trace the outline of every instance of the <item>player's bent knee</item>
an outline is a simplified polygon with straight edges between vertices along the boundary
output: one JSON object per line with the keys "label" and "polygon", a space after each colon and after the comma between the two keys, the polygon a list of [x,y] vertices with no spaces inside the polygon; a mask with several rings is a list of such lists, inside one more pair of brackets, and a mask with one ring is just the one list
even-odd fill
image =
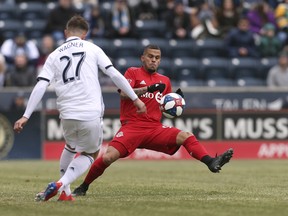
{"label": "player's bent knee", "polygon": [[103,161],[106,165],[109,165],[116,161],[118,158],[119,160],[119,156],[114,154],[106,154],[108,153],[104,154],[103,157],[102,155]]}
{"label": "player's bent knee", "polygon": [[190,132],[182,131],[177,135],[177,136],[176,140],[177,144],[182,145],[185,141],[187,139],[192,136],[194,136],[194,134]]}

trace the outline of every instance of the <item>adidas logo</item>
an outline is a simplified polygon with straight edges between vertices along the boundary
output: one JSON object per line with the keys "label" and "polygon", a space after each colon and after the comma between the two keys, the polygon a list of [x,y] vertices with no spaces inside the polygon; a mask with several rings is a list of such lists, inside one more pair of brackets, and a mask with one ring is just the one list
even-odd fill
{"label": "adidas logo", "polygon": [[140,84],[145,85],[146,85],[146,83],[143,79],[140,83]]}
{"label": "adidas logo", "polygon": [[122,131],[121,131],[115,135],[117,136],[115,137],[120,137],[124,136],[124,135]]}

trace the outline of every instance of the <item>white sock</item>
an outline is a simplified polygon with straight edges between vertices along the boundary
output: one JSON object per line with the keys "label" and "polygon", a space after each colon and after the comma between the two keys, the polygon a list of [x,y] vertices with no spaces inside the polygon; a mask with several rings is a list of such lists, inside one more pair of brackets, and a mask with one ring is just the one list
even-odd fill
{"label": "white sock", "polygon": [[[66,145],[62,152],[60,159],[60,177],[62,177],[65,173],[69,165],[75,156],[76,152],[70,150]],[[67,195],[67,193],[71,194],[70,185],[68,185],[60,189],[59,191],[62,192],[63,189]]]}
{"label": "white sock", "polygon": [[59,181],[62,182],[63,186],[59,189],[64,189],[66,194],[69,195],[71,195],[66,193],[69,192],[65,190],[65,187],[70,184],[83,174],[86,170],[87,171],[90,166],[94,161],[94,160],[91,156],[85,155],[79,155],[78,157],[74,158],[70,164],[69,165],[64,175]]}
{"label": "white sock", "polygon": [[76,153],[77,152],[74,152],[70,150],[67,149],[69,148],[65,146],[65,147],[62,152],[60,159],[60,177],[62,177],[65,173],[69,165],[73,159]]}

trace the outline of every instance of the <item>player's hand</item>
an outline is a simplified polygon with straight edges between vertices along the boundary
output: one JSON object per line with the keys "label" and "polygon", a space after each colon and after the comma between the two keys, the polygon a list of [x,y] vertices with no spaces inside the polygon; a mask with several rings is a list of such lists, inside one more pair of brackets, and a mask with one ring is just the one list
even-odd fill
{"label": "player's hand", "polygon": [[184,97],[184,95],[181,89],[179,88],[178,88],[175,93],[179,94],[183,99]]}
{"label": "player's hand", "polygon": [[161,94],[165,89],[166,85],[163,83],[157,83],[152,85],[151,85],[147,87],[147,91],[152,93],[156,91],[159,91]]}
{"label": "player's hand", "polygon": [[29,120],[25,117],[21,117],[20,119],[15,122],[14,127],[14,131],[18,133],[20,133],[23,129],[23,128],[28,121]]}
{"label": "player's hand", "polygon": [[135,105],[137,109],[137,113],[146,113],[147,112],[146,105],[143,103],[145,102],[143,102],[138,98],[134,101],[134,105]]}

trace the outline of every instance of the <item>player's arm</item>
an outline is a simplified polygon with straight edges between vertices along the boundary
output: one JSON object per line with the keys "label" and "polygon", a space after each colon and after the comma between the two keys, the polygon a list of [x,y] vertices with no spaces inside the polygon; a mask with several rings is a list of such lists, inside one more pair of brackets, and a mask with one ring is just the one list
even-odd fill
{"label": "player's arm", "polygon": [[50,83],[46,80],[39,80],[32,91],[28,101],[26,109],[23,115],[20,119],[15,122],[14,127],[15,132],[19,133],[20,132],[21,132],[23,128],[32,114],[38,104],[41,100],[49,84]]}
{"label": "player's arm", "polygon": [[116,86],[124,92],[125,92],[128,97],[133,101],[138,110],[136,111],[139,113],[146,113],[146,107],[144,103],[139,99],[136,93],[135,93],[130,85],[123,75],[116,69],[112,66],[114,65],[110,65],[105,68],[106,69],[106,73],[112,80]]}
{"label": "player's arm", "polygon": [[[152,85],[139,88],[135,88],[133,89],[137,96],[139,96],[145,94],[147,92],[154,93],[152,92],[159,91],[161,93],[165,90],[165,86],[167,86],[163,83],[157,83]],[[118,91],[120,94],[121,99],[129,99],[129,97],[123,92],[118,90]]]}

